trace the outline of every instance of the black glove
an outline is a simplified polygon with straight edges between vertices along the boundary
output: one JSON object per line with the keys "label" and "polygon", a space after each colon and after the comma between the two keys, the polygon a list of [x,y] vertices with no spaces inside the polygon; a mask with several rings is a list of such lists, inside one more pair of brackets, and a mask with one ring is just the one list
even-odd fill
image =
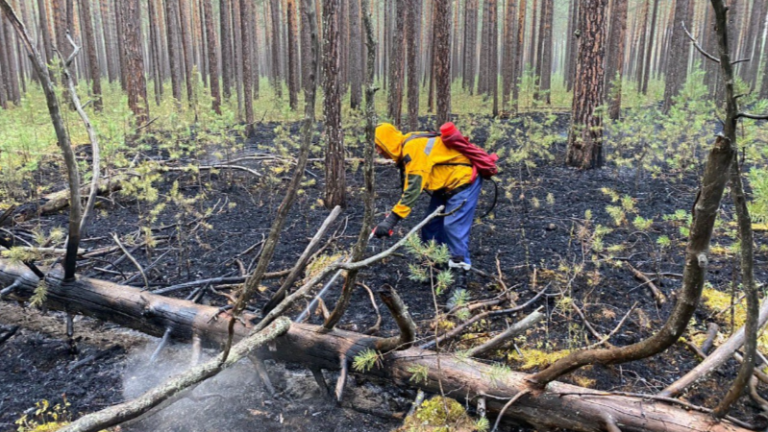
{"label": "black glove", "polygon": [[378,238],[386,237],[390,237],[393,233],[393,229],[402,218],[394,213],[390,213],[385,219],[384,221],[377,225],[373,232],[374,236]]}

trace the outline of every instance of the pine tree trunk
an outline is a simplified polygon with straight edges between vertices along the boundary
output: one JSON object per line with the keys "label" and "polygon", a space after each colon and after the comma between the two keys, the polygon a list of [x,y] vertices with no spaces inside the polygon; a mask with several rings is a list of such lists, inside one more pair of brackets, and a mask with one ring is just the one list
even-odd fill
{"label": "pine tree trunk", "polygon": [[[53,57],[53,41],[50,29],[50,22],[49,9],[47,5],[47,0],[37,0],[38,10],[38,17],[39,21],[38,24],[42,37],[43,53],[45,56],[46,63],[50,63]],[[102,3],[106,3],[107,0],[102,0]]]}
{"label": "pine tree trunk", "polygon": [[463,67],[462,82],[463,88],[473,94],[473,90],[475,79],[476,67],[475,69],[477,51],[476,36],[477,30],[476,26],[477,14],[477,0],[466,0],[464,12],[464,25],[463,60]]}
{"label": "pine tree trunk", "polygon": [[[359,109],[362,101],[362,86],[364,63],[363,46],[362,42],[363,38],[361,30],[361,19],[360,0],[349,0],[349,52],[348,56],[349,62],[350,94],[350,107],[353,109]],[[419,16],[417,21],[421,20]]]}
{"label": "pine tree trunk", "polygon": [[493,117],[499,117],[498,80],[498,71],[499,67],[498,48],[498,0],[490,0],[490,8],[489,12],[491,25],[489,29],[489,36],[490,48],[489,63],[488,67],[489,71],[488,84],[489,88],[488,90],[493,98],[492,113]]}
{"label": "pine tree trunk", "polygon": [[391,50],[389,61],[389,81],[388,104],[388,116],[395,126],[400,127],[402,118],[403,81],[405,17],[407,16],[406,3],[409,0],[396,0],[396,27],[393,34]]}
{"label": "pine tree trunk", "polygon": [[418,59],[417,30],[419,26],[421,15],[421,0],[406,0],[407,9],[405,17],[409,20],[406,29],[407,62],[408,108],[408,128],[413,131],[418,130],[419,121],[418,117],[419,111],[419,90]]}
{"label": "pine tree trunk", "polygon": [[240,0],[232,0],[231,16],[233,44],[234,60],[233,83],[236,88],[238,109],[238,115],[240,119],[245,120],[244,108],[243,83],[243,36],[241,23]]}
{"label": "pine tree trunk", "polygon": [[281,25],[280,20],[280,4],[279,0],[270,0],[270,12],[272,28],[271,38],[272,44],[272,61],[273,75],[274,79],[273,84],[275,93],[278,98],[282,98],[282,84],[281,79],[282,75],[280,59],[281,49],[281,33],[280,29]]}
{"label": "pine tree trunk", "polygon": [[288,65],[288,77],[289,105],[294,112],[298,107],[298,93],[299,89],[298,76],[298,52],[297,54],[298,44],[295,0],[287,0],[286,4],[287,24]]}
{"label": "pine tree trunk", "polygon": [[602,165],[602,118],[598,108],[604,100],[604,85],[605,23],[605,10],[608,0],[594,0],[581,5],[579,13],[580,31],[580,39],[576,70],[576,79],[574,85],[571,126],[569,131],[567,161],[569,166],[585,169],[592,169]]}
{"label": "pine tree trunk", "polygon": [[349,45],[349,25],[348,21],[349,15],[349,0],[340,0],[337,16],[339,27],[339,54],[340,58],[339,63],[339,90],[342,97],[345,95],[348,83],[348,67]]}
{"label": "pine tree trunk", "polygon": [[646,36],[648,21],[649,4],[650,0],[645,0],[643,3],[643,7],[639,21],[639,26],[636,30],[639,34],[640,39],[638,52],[636,53],[635,70],[634,70],[637,83],[637,89],[640,93],[643,80],[643,75],[645,60],[646,50],[651,48],[650,44],[646,45]]}
{"label": "pine tree trunk", "polygon": [[6,80],[7,99],[15,105],[20,105],[21,97],[19,86],[19,79],[17,67],[16,45],[14,39],[14,31],[9,22],[4,22],[0,31],[4,32],[2,44],[0,43],[3,52],[4,72]]}
{"label": "pine tree trunk", "polygon": [[460,48],[459,28],[460,22],[459,17],[461,0],[456,0],[454,9],[453,10],[452,26],[451,59],[451,82],[458,78],[462,66],[459,64],[460,56]]}
{"label": "pine tree trunk", "polygon": [[160,53],[162,52],[162,39],[160,36],[160,29],[157,5],[155,0],[147,0],[148,5],[147,10],[149,14],[149,42],[152,49],[152,58],[154,66],[155,104],[159,106],[163,96],[163,57]]}
{"label": "pine tree trunk", "polygon": [[554,0],[543,0],[544,13],[544,17],[542,21],[542,49],[540,54],[541,58],[541,65],[539,75],[540,84],[539,89],[544,101],[547,105],[551,105],[551,97],[550,93],[551,87],[552,62],[553,54],[553,16]]}
{"label": "pine tree trunk", "polygon": [[170,70],[172,89],[172,95],[176,101],[177,107],[181,105],[182,95],[181,85],[182,77],[181,70],[182,64],[181,47],[179,31],[179,23],[178,0],[164,0],[166,8],[165,18],[166,18],[167,41],[169,56]]}
{"label": "pine tree trunk", "polygon": [[578,0],[572,0],[569,9],[569,16],[566,46],[566,52],[564,72],[564,78],[566,87],[566,91],[570,92],[573,88],[574,75],[575,69],[575,60],[578,47],[578,39],[577,34],[578,28],[578,9],[579,5]]}
{"label": "pine tree trunk", "polygon": [[251,80],[253,58],[250,44],[246,36],[249,28],[253,26],[252,20],[254,15],[251,0],[240,0],[240,27],[243,38],[240,44],[242,53],[242,78],[243,98],[245,111],[246,133],[247,136],[252,136],[254,130],[253,126],[255,122],[253,108],[252,79]]}
{"label": "pine tree trunk", "polygon": [[541,0],[540,14],[539,21],[539,26],[537,34],[536,55],[536,60],[534,70],[533,82],[534,86],[534,99],[539,100],[541,96],[539,91],[541,83],[541,75],[543,67],[544,33],[545,35],[545,23],[547,11],[547,0]]}
{"label": "pine tree trunk", "polygon": [[513,71],[514,74],[512,80],[512,112],[517,113],[519,109],[519,105],[520,87],[522,79],[524,50],[525,28],[527,0],[520,0],[518,11],[518,21],[517,28],[518,32],[517,37],[517,43],[515,65]]}
{"label": "pine tree trunk", "polygon": [[623,72],[624,64],[627,14],[627,0],[613,0],[612,17],[612,22],[609,39],[611,47],[607,61],[607,75],[609,106],[609,115],[611,119],[615,120],[619,118],[620,114]]}
{"label": "pine tree trunk", "polygon": [[491,26],[489,13],[490,9],[489,4],[490,0],[484,0],[482,10],[482,16],[480,34],[481,34],[480,43],[480,52],[477,88],[477,93],[487,95],[489,87],[489,76],[490,72],[488,69],[491,45],[490,40],[490,28]]}
{"label": "pine tree trunk", "polygon": [[193,107],[195,103],[194,79],[195,80],[192,42],[191,27],[191,23],[189,17],[189,0],[179,0],[181,39],[182,44],[183,62],[185,73],[185,80],[188,102],[189,107]]}
{"label": "pine tree trunk", "polygon": [[530,29],[530,43],[528,46],[528,58],[526,64],[533,68],[536,63],[537,23],[538,11],[539,7],[538,4],[538,0],[533,0],[532,9],[532,15]]}
{"label": "pine tree trunk", "polygon": [[203,0],[203,6],[205,18],[205,22],[206,38],[208,54],[208,62],[210,86],[210,90],[212,98],[212,108],[217,114],[221,115],[221,96],[219,88],[218,63],[216,35],[215,28],[215,22],[211,0]]}
{"label": "pine tree trunk", "polygon": [[92,83],[92,89],[94,100],[94,109],[98,112],[102,110],[101,89],[101,73],[97,53],[96,41],[92,19],[90,0],[80,0],[79,3],[83,17],[83,37],[87,44],[87,55],[89,60],[90,72]]}
{"label": "pine tree trunk", "polygon": [[340,59],[338,19],[340,0],[323,0],[323,77],[324,101],[323,110],[325,118],[325,142],[327,147],[325,158],[325,176],[326,184],[324,206],[330,210],[337,206],[346,207],[345,156],[344,152],[343,133],[341,126],[341,97],[339,85],[339,63]]}
{"label": "pine tree trunk", "polygon": [[749,45],[744,56],[746,58],[752,58],[750,62],[742,66],[742,76],[745,82],[749,84],[751,90],[756,90],[758,68],[761,63],[761,56],[762,52],[761,45],[766,28],[766,10],[768,10],[768,3],[764,0],[755,0],[753,4],[753,10],[750,16],[749,34],[747,41]]}
{"label": "pine tree trunk", "polygon": [[653,0],[653,8],[651,21],[651,25],[649,29],[648,44],[647,50],[645,53],[645,59],[643,69],[641,88],[642,93],[647,95],[648,83],[650,78],[652,62],[652,54],[654,47],[654,41],[656,30],[659,0]]}
{"label": "pine tree trunk", "polygon": [[670,38],[670,49],[668,53],[668,61],[666,69],[666,79],[663,105],[662,109],[664,113],[668,112],[674,102],[674,98],[678,95],[684,84],[687,75],[688,55],[690,43],[683,29],[683,22],[688,18],[688,4],[690,0],[676,0],[675,5],[672,30]]}
{"label": "pine tree trunk", "polygon": [[515,60],[517,51],[516,38],[517,33],[516,22],[516,15],[517,9],[516,0],[507,0],[505,11],[505,24],[503,49],[502,72],[503,85],[502,90],[502,110],[507,110],[510,95],[514,81],[514,76]]}
{"label": "pine tree trunk", "polygon": [[0,51],[0,108],[7,109],[9,96],[7,81],[8,77],[7,64],[8,64],[7,57],[9,52],[5,46],[5,40],[4,25],[5,27],[4,17],[0,17],[0,48],[3,48]]}
{"label": "pine tree trunk", "polygon": [[760,93],[760,99],[768,99],[768,43],[764,43],[764,48],[763,57],[765,58],[763,70],[763,75]]}
{"label": "pine tree trunk", "polygon": [[434,72],[436,103],[436,121],[439,126],[450,120],[451,100],[450,45],[451,23],[451,5],[449,0],[435,0],[434,33],[435,31],[434,64]]}
{"label": "pine tree trunk", "polygon": [[147,97],[146,79],[144,73],[144,62],[142,51],[141,17],[139,0],[121,0],[118,7],[121,9],[123,46],[125,63],[126,91],[128,96],[128,104],[136,119],[137,125],[142,125],[147,122],[149,114],[149,107]]}
{"label": "pine tree trunk", "polygon": [[222,86],[223,96],[225,100],[229,100],[232,94],[231,91],[234,66],[232,37],[231,4],[230,0],[220,0],[220,28],[221,50],[222,72]]}

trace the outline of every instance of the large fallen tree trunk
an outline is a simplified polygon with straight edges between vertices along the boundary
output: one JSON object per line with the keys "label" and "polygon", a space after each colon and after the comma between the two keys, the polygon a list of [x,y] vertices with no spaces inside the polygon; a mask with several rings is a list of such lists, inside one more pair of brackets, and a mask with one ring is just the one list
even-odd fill
{"label": "large fallen tree trunk", "polygon": [[[552,381],[544,390],[524,394],[505,410],[505,416],[539,429],[556,427],[588,432],[600,431],[617,426],[624,431],[668,431],[747,432],[747,428],[729,421],[716,422],[707,414],[675,406],[647,397],[611,394]],[[47,278],[46,306],[50,309],[65,310],[112,322],[159,337],[169,328],[174,339],[190,341],[194,333],[209,344],[216,346],[227,339],[228,320],[215,320],[218,308],[198,305],[188,301],[159,296],[130,287],[93,279],[81,278],[69,283],[62,282],[61,275],[55,274]],[[436,351],[412,348],[386,354],[379,366],[363,374],[388,380],[400,385],[418,387],[428,392],[438,393],[441,386],[446,395],[473,403],[485,397],[489,415],[497,415],[511,399],[520,393],[530,391],[527,374],[518,372],[494,373],[492,366],[442,353],[438,368]],[[341,358],[352,359],[358,353],[373,346],[379,338],[340,330],[322,331],[322,327],[295,323],[285,335],[275,340],[275,349],[260,350],[260,356],[286,362],[302,363],[315,369],[339,370]],[[24,267],[0,259],[0,287],[17,284],[11,296],[19,300],[29,300],[38,285],[37,277]],[[238,322],[235,327],[236,337],[240,339],[249,335],[253,315],[244,314],[245,324]],[[419,383],[412,379],[417,369],[427,373]]]}

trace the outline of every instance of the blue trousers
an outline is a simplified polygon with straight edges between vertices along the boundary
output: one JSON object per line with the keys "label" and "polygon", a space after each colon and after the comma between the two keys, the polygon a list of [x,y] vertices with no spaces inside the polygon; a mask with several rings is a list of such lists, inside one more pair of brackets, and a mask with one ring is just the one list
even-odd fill
{"label": "blue trousers", "polygon": [[421,236],[423,241],[435,240],[439,244],[446,244],[454,261],[459,260],[471,265],[469,253],[469,242],[470,232],[482,187],[482,178],[478,177],[469,187],[451,196],[438,192],[434,192],[426,215],[432,214],[440,205],[445,206],[445,211],[449,212],[457,208],[466,200],[465,204],[456,212],[443,218],[435,218],[422,228]]}

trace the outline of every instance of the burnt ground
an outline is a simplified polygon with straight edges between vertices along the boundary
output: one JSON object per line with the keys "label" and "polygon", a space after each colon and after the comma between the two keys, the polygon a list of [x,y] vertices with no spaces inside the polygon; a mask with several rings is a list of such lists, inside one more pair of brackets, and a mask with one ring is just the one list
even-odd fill
{"label": "burnt ground", "polygon": [[[663,323],[671,309],[682,269],[685,237],[680,231],[682,223],[664,219],[680,211],[690,212],[696,193],[698,173],[669,171],[655,178],[641,171],[611,167],[584,172],[563,168],[564,142],[553,143],[554,160],[536,160],[536,167],[503,165],[499,178],[499,201],[492,216],[478,222],[473,229],[471,250],[475,267],[496,274],[496,260],[519,305],[545,287],[555,295],[518,314],[481,322],[450,348],[460,349],[481,342],[541,305],[549,318],[514,342],[528,359],[535,350],[550,352],[578,348],[596,342],[570,304],[575,302],[600,334],[609,334],[636,301],[639,305],[609,342],[624,346],[649,336]],[[149,206],[138,191],[100,200],[98,212],[83,247],[92,250],[113,245],[109,234],[116,233],[128,246],[140,243],[140,226],[152,226],[156,247],[132,247],[134,255],[145,267],[163,257],[149,274],[152,289],[212,277],[241,275],[238,259],[246,268],[256,259],[260,248],[252,248],[267,234],[291,171],[253,163],[255,169],[270,174],[262,178],[228,172],[195,176],[178,172],[168,174],[154,182],[162,200],[169,198],[174,180],[185,198],[200,197],[184,206],[170,201],[155,221],[148,221]],[[44,398],[54,400],[64,394],[77,415],[122,401],[159,379],[141,370],[174,371],[188,362],[188,347],[170,349],[160,368],[146,367],[146,359],[158,340],[85,319],[76,325],[80,354],[72,354],[62,333],[63,319],[58,313],[38,318],[38,313],[3,304],[0,324],[23,324],[24,329],[0,348],[5,367],[0,374],[0,430],[7,430],[22,413]],[[248,368],[238,370],[169,409],[175,416],[163,412],[125,430],[276,430],[288,427],[295,430],[391,430],[413,393],[359,382],[362,397],[348,399],[374,401],[356,409],[337,408],[322,402],[307,371],[275,366],[271,368],[280,397],[266,396]],[[563,380],[605,390],[656,393],[697,364],[697,358],[681,343],[657,357],[620,366],[587,368]],[[327,214],[319,201],[323,195],[323,164],[311,163],[303,190],[292,211],[270,268],[271,272],[291,267]],[[403,249],[394,256],[360,273],[359,280],[374,290],[386,283],[395,287],[422,328],[419,337],[429,339],[434,312],[429,286],[409,279],[408,265],[418,261]],[[362,219],[362,169],[348,169],[349,205],[330,232],[335,234],[323,254],[346,250],[356,239]],[[737,364],[733,361],[684,396],[692,403],[713,407],[735,376]],[[137,272],[127,259],[109,271],[102,271],[123,254],[115,252],[80,262],[82,274],[122,283]],[[397,200],[400,192],[398,171],[392,166],[376,166],[378,221]],[[340,327],[363,332],[377,320],[365,290],[358,290]],[[728,252],[713,255],[708,280],[715,289],[725,291],[738,269]],[[43,217],[8,229],[31,242],[31,230],[66,226],[66,213]],[[627,262],[649,275],[661,274],[658,286],[671,300],[659,307],[647,289],[621,262]],[[603,188],[635,200],[622,225],[617,227],[606,206],[620,206]],[[471,286],[472,300],[495,297],[501,290],[494,280],[476,276]],[[727,222],[734,219],[726,198],[714,245],[730,246],[734,241]],[[704,332],[708,321],[728,325],[727,313],[715,318],[714,311],[701,306],[690,333]],[[510,346],[487,360],[501,361],[516,369],[526,367]],[[274,125],[262,125],[246,152],[275,139]],[[398,227],[396,237],[402,236],[423,214],[429,199],[424,195],[412,216]],[[120,346],[100,359],[67,372],[69,365],[115,344]],[[766,280],[768,257],[764,251],[757,254],[756,280]],[[593,253],[597,225],[613,229],[602,237],[603,253]],[[493,187],[487,183],[478,210],[482,215],[492,202]],[[558,115],[550,133],[562,137],[567,129],[567,117]],[[255,301],[257,307],[263,305],[280,281],[265,281],[267,288]],[[748,420],[757,412],[748,402],[741,402],[734,411]],[[395,325],[383,307],[382,336],[393,333]],[[202,301],[209,304],[225,305],[227,297],[209,292]],[[372,241],[366,253],[379,252],[394,240]],[[631,224],[637,215],[654,222],[642,231]],[[512,138],[500,141],[497,148],[516,148],[521,144]],[[472,138],[481,146],[489,132],[479,128]],[[657,246],[657,239],[665,234],[671,240],[668,247]],[[759,245],[766,245],[765,233],[755,233]],[[228,293],[233,287],[217,287],[217,293]],[[305,306],[305,302],[293,308],[293,317]],[[130,284],[143,287],[140,276]],[[189,290],[171,294],[184,298]],[[48,325],[29,324],[43,319]],[[325,300],[332,306],[336,295]]]}

